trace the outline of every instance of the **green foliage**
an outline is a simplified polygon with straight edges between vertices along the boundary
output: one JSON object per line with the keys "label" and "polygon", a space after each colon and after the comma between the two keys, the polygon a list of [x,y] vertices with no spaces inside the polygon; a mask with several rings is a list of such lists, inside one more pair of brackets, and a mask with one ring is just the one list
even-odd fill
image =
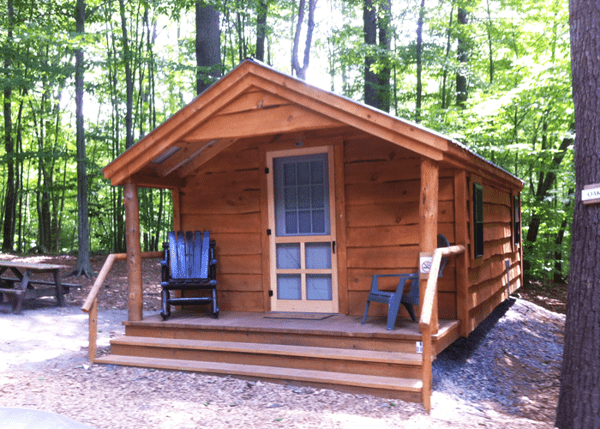
{"label": "green foliage", "polygon": [[[85,49],[85,107],[92,251],[118,251],[124,248],[122,190],[109,186],[100,169],[125,150],[125,64],[129,62],[134,78],[133,140],[138,140],[193,99],[195,84],[195,2],[188,0],[137,0],[125,2],[130,55],[125,57],[117,2],[87,1],[86,35],[75,35],[74,2],[14,0],[14,15],[10,23],[7,8],[0,9],[0,87],[12,89],[10,102],[15,153],[7,153],[0,147],[0,176],[6,177],[9,162],[15,166],[19,181],[16,238],[18,251],[40,245],[50,251],[73,251],[77,250],[76,163],[74,111],[74,47]],[[572,145],[561,155],[560,146],[573,135],[573,109],[571,95],[567,0],[544,2],[529,0],[479,0],[474,2],[439,0],[425,3],[423,35],[423,87],[422,124],[452,136],[526,182],[522,198],[524,237],[530,232],[530,224],[540,221],[535,239],[526,242],[525,256],[530,275],[541,279],[567,273],[574,183]],[[376,73],[392,65],[392,113],[405,118],[414,118],[416,86],[416,28],[420,1],[392,2],[392,54],[363,42],[363,1],[322,0],[318,3],[317,18],[308,82],[358,100],[363,98],[365,55],[377,58],[371,69]],[[210,1],[221,14],[221,46],[224,73],[256,52],[257,16],[261,1]],[[264,61],[289,74],[291,49],[297,15],[297,2],[290,0],[269,0]],[[144,191],[140,195],[143,246],[155,250],[163,239],[155,231],[166,231],[170,222],[170,192]],[[460,70],[468,79],[468,100],[464,109],[456,106],[456,74]],[[456,57],[459,38],[467,47],[468,61],[462,64]],[[457,6],[468,10],[467,24],[457,23]],[[0,208],[4,204],[6,187],[0,180]],[[543,186],[549,175],[556,177],[548,189]]]}

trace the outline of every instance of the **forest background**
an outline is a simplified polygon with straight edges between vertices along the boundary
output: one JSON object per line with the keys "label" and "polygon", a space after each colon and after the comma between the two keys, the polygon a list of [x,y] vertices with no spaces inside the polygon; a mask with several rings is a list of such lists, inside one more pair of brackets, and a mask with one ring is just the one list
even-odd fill
{"label": "forest background", "polygon": [[[521,199],[525,266],[527,277],[545,282],[561,282],[567,277],[575,184],[573,161],[574,119],[571,89],[568,0],[346,0],[227,0],[213,1],[191,0],[3,0],[0,9],[0,83],[3,93],[0,157],[0,218],[3,251],[54,253],[78,252],[81,242],[80,210],[89,215],[89,250],[100,253],[121,252],[125,249],[123,188],[110,186],[99,170],[193,99],[204,83],[210,84],[248,57],[259,59],[285,73],[297,75],[313,85],[374,106],[457,139],[526,183]],[[171,224],[170,191],[140,189],[142,251],[157,250]],[[85,143],[77,148],[77,117],[84,117]],[[83,110],[78,116],[76,82],[82,83]],[[203,67],[200,56],[219,58]],[[203,53],[202,46],[215,48]]]}

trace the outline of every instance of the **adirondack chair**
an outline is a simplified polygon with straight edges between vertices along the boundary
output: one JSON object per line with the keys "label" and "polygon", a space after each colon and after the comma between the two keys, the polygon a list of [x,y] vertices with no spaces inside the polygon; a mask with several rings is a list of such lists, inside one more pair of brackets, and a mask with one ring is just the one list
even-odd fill
{"label": "adirondack chair", "polygon": [[[210,241],[210,231],[198,232],[184,232],[168,232],[169,242],[163,244],[165,252],[164,259],[161,263],[162,273],[162,303],[161,316],[165,321],[170,315],[170,305],[189,305],[212,304],[212,310],[211,314],[214,318],[218,318],[219,311],[216,291],[217,283],[216,276],[215,241]],[[185,291],[191,290],[211,290],[211,296],[193,297],[185,297]],[[181,297],[171,297],[169,293],[174,290],[181,290]]]}
{"label": "adirondack chair", "polygon": [[[393,330],[395,325],[400,305],[404,305],[413,321],[417,322],[413,305],[420,305],[419,282],[419,273],[399,274],[379,274],[373,275],[371,289],[368,296],[362,324],[365,324],[369,308],[370,302],[375,302],[384,303],[389,305],[387,321],[387,330]],[[398,277],[399,279],[397,287],[395,291],[383,291],[378,289],[378,280],[382,277]],[[444,235],[438,235],[437,247],[448,247],[449,243]],[[442,277],[444,268],[447,262],[447,258],[443,258],[441,262],[439,273],[439,277]],[[404,290],[410,281],[410,289],[407,295],[404,294]]]}

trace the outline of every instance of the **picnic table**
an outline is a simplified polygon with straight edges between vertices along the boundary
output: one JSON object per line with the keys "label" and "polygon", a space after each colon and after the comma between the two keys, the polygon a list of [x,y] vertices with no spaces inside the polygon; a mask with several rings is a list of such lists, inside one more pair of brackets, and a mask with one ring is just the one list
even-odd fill
{"label": "picnic table", "polygon": [[[81,285],[61,283],[59,274],[59,270],[68,267],[63,265],[5,261],[0,261],[0,294],[11,296],[12,311],[16,314],[20,312],[23,300],[36,298],[46,296],[52,296],[56,297],[57,305],[64,306],[64,294],[69,293],[71,287],[78,287]],[[37,279],[38,274],[51,273],[53,277],[53,281]],[[9,271],[16,277],[5,277],[4,274]]]}

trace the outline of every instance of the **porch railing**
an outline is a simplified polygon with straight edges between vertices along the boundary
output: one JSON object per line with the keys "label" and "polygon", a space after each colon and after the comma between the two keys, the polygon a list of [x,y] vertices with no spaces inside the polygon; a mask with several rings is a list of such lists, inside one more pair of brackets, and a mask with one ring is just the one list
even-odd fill
{"label": "porch railing", "polygon": [[432,334],[437,334],[438,328],[437,317],[434,317],[434,311],[438,311],[434,305],[437,288],[437,281],[442,257],[446,257],[462,253],[466,250],[462,244],[448,247],[435,249],[433,253],[433,258],[424,296],[422,304],[421,315],[419,325],[422,334],[423,346],[423,359],[422,372],[423,388],[422,392],[423,404],[426,410],[430,413],[431,407],[432,373],[433,350],[432,349]]}
{"label": "porch railing", "polygon": [[[127,259],[127,253],[120,253],[118,254],[110,254],[105,261],[99,274],[82,307],[82,311],[83,311],[89,314],[89,344],[88,357],[90,362],[92,363],[96,360],[97,342],[97,296],[103,284],[115,261],[123,260]],[[160,258],[164,256],[164,252],[159,251],[155,252],[145,252],[141,253],[141,259],[156,258]]]}

